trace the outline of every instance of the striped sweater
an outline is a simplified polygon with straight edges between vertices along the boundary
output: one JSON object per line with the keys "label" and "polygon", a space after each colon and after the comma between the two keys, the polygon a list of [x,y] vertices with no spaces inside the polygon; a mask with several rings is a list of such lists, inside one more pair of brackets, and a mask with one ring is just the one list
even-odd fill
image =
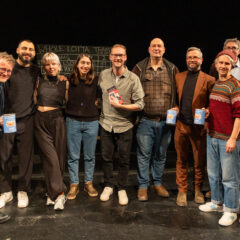
{"label": "striped sweater", "polygon": [[234,119],[236,118],[240,118],[240,84],[238,80],[232,77],[225,81],[217,81],[214,86],[210,95],[210,99],[209,108],[210,112],[208,130],[208,134],[212,137],[221,139],[225,140],[229,139],[233,129]]}

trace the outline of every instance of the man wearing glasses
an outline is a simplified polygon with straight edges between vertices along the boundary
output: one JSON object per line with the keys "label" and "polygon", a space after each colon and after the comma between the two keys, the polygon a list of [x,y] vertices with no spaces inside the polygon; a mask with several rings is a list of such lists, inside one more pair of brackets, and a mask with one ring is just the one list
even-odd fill
{"label": "man wearing glasses", "polygon": [[[226,39],[224,43],[223,49],[227,49],[232,51],[235,57],[234,61],[234,65],[231,71],[231,75],[236,78],[236,79],[240,81],[240,60],[238,57],[238,56],[240,53],[240,42],[237,38],[234,38],[230,39]],[[218,79],[218,73],[215,66],[215,63],[213,63],[210,68],[209,74],[217,79]]]}
{"label": "man wearing glasses", "polygon": [[[15,61],[13,57],[5,52],[1,52],[0,55],[0,139],[3,135],[3,127],[2,129],[3,124],[3,120],[2,115],[4,114],[6,103],[6,97],[7,85],[7,81],[11,75],[12,74],[12,70],[15,64]],[[3,223],[9,220],[10,218],[9,216],[1,212],[0,213],[0,223]],[[2,171],[2,166],[3,164],[0,158],[0,174]],[[1,174],[0,175],[0,182],[2,181]]]}
{"label": "man wearing glasses", "polygon": [[187,206],[187,197],[188,183],[187,179],[188,173],[188,155],[191,145],[194,159],[194,184],[195,196],[194,201],[199,204],[204,203],[204,196],[201,191],[201,188],[203,184],[206,164],[206,126],[194,124],[195,109],[203,109],[207,118],[209,114],[208,108],[209,102],[209,95],[216,79],[201,71],[201,66],[203,61],[201,49],[195,47],[191,47],[187,50],[186,57],[186,62],[188,70],[177,74],[175,79],[176,83],[177,97],[177,107],[173,108],[178,112],[178,119],[176,125],[174,139],[177,154],[176,171],[176,182],[178,186],[178,193],[176,202],[178,206]]}
{"label": "man wearing glasses", "polygon": [[113,192],[114,181],[113,180],[113,161],[115,149],[117,145],[118,155],[118,172],[117,183],[119,203],[121,205],[128,205],[128,199],[126,189],[132,141],[133,115],[133,111],[140,111],[144,106],[143,100],[144,94],[139,78],[135,74],[128,70],[124,63],[127,61],[126,47],[120,44],[116,44],[112,47],[109,58],[112,64],[112,68],[107,69],[101,72],[99,78],[99,85],[102,91],[102,110],[99,122],[101,126],[100,133],[102,158],[103,162],[104,180],[105,187],[100,197],[100,201],[108,201]]}

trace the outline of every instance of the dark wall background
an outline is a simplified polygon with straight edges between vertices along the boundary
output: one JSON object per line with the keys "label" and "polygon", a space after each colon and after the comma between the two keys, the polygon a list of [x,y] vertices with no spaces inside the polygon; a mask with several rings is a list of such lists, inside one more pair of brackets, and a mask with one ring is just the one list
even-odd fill
{"label": "dark wall background", "polygon": [[239,20],[240,5],[239,0],[218,1],[214,0],[210,1],[200,0],[193,1],[187,0],[169,0],[161,1],[141,0],[144,2],[134,1],[65,1],[62,3],[59,1],[15,1],[1,2],[0,9],[0,51],[8,51],[16,56],[15,51],[18,42],[22,39],[28,38],[33,40],[36,44],[40,43],[82,45],[89,45],[98,46],[100,45],[111,46],[116,43],[121,43],[127,46],[128,50],[128,61],[127,65],[131,69],[135,63],[148,55],[147,50],[150,40],[155,37],[161,37],[165,43],[166,49],[165,57],[176,64],[182,72],[185,68],[185,53],[187,48],[191,46],[196,46],[202,49],[204,56],[203,70],[208,72],[210,66],[215,56],[222,48],[223,43],[226,38],[240,37],[240,27]]}

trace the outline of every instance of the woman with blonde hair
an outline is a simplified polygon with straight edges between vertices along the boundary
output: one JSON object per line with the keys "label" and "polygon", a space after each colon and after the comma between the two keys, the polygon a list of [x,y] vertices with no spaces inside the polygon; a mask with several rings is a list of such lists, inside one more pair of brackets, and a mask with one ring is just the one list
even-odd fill
{"label": "woman with blonde hair", "polygon": [[54,205],[54,210],[63,210],[66,199],[64,192],[66,191],[66,187],[64,183],[63,178],[66,156],[66,127],[62,108],[67,100],[68,92],[68,81],[60,81],[59,75],[61,68],[59,57],[54,52],[48,52],[43,56],[42,61],[45,73],[43,78],[39,78],[35,88],[34,99],[37,106],[37,111],[35,117],[35,136],[40,150],[40,154],[43,164],[43,169],[45,174],[45,178],[48,198],[46,205]]}

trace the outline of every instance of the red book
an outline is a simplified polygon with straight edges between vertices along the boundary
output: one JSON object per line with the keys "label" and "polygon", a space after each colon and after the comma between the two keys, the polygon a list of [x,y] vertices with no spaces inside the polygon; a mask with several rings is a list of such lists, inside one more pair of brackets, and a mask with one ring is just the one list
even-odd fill
{"label": "red book", "polygon": [[111,96],[115,98],[119,101],[120,104],[123,104],[123,100],[120,95],[116,87],[114,86],[108,89],[107,90],[109,94],[109,96]]}

